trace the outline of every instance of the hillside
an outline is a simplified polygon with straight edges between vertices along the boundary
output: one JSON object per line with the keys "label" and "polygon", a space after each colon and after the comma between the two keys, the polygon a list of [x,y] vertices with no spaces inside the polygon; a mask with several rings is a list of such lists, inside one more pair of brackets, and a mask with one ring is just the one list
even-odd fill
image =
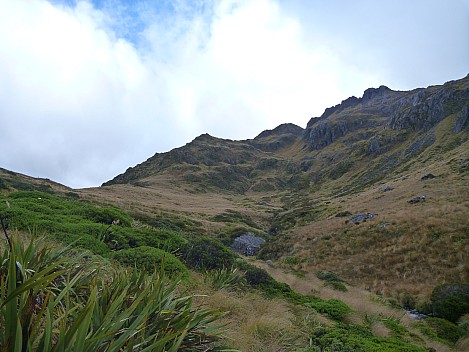
{"label": "hillside", "polygon": [[[186,145],[166,153],[157,154],[106,183],[101,188],[81,191],[86,197],[115,201],[125,207],[147,213],[171,211],[202,222],[202,230],[214,236],[229,237],[245,229],[258,231],[270,240],[261,254],[261,258],[279,260],[294,256],[306,272],[324,269],[337,271],[351,282],[376,292],[399,297],[409,294],[424,298],[437,283],[455,280],[469,281],[468,234],[469,194],[468,190],[469,144],[469,77],[440,85],[408,91],[394,91],[384,86],[367,89],[361,98],[352,97],[326,110],[321,117],[311,119],[305,129],[289,124],[282,125],[273,130],[263,132],[252,140],[234,141],[203,135]],[[378,215],[359,225],[345,224],[352,214],[373,213]],[[409,200],[417,196],[425,196],[421,203],[409,204]],[[436,178],[421,180],[426,174],[432,174]]]}
{"label": "hillside", "polygon": [[[268,280],[259,286],[280,301],[266,303],[263,298],[214,290],[194,272],[197,283],[190,290],[206,291],[210,297],[200,303],[232,312],[224,321],[240,326],[230,330],[230,337],[251,342],[237,348],[253,351],[270,350],[286,344],[286,340],[273,342],[272,332],[280,328],[291,333],[304,343],[306,329],[297,319],[309,319],[303,305],[313,305],[318,313],[323,305],[308,293],[323,299],[340,298],[355,310],[337,319],[348,323],[342,333],[355,339],[354,323],[382,331],[372,334],[400,339],[442,351],[451,350],[442,340],[431,341],[408,319],[395,318],[405,313],[395,307],[416,308],[427,311],[431,294],[439,284],[469,284],[469,99],[469,75],[462,79],[435,86],[407,91],[394,91],[384,86],[367,89],[361,98],[351,97],[309,121],[304,129],[292,124],[283,124],[272,130],[264,131],[252,139],[237,141],[222,139],[203,134],[184,146],[165,153],[158,153],[97,188],[73,190],[49,180],[39,179],[0,169],[0,192],[12,203],[27,197],[29,203],[17,211],[24,215],[33,207],[30,219],[35,219],[55,240],[74,241],[98,254],[123,259],[117,252],[132,251],[143,246],[168,249],[182,260],[179,249],[200,245],[212,258],[210,239],[216,238],[228,248],[235,237],[249,231],[268,241],[249,263],[265,269],[278,281],[288,283],[295,291]],[[319,337],[338,332],[329,326],[340,327],[329,320],[338,307],[330,306],[314,318]],[[56,225],[46,209],[33,206],[36,199],[50,199],[54,211],[60,212],[60,222]],[[347,288],[346,292],[337,291],[316,277],[317,272],[328,273],[339,280],[334,285]],[[267,314],[262,307],[277,308],[295,324]],[[254,322],[244,316],[252,310],[267,320]],[[24,230],[35,225],[24,221],[17,224]],[[255,268],[240,266],[263,277]],[[117,214],[121,220],[117,227],[113,222]],[[258,335],[261,328],[268,329],[265,336]],[[92,205],[104,210],[85,210]],[[468,344],[455,346],[462,351]],[[105,215],[104,223],[96,220]]]}

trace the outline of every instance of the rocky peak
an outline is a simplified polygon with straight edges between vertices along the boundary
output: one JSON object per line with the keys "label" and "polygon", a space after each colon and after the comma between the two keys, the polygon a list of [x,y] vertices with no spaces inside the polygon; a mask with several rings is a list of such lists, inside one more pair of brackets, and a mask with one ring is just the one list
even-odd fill
{"label": "rocky peak", "polygon": [[382,85],[378,88],[369,88],[364,91],[363,98],[361,98],[365,101],[370,100],[376,97],[381,96],[389,92],[391,92],[393,91],[389,88],[383,85]]}
{"label": "rocky peak", "polygon": [[275,135],[290,134],[299,135],[303,132],[303,128],[291,123],[284,123],[286,124],[282,124],[271,130],[266,130],[262,132],[257,136],[253,139],[259,139],[264,138]]}
{"label": "rocky peak", "polygon": [[301,139],[304,129],[298,126],[291,123],[286,123],[278,126],[272,130],[268,130],[264,131],[257,136],[253,140],[249,140],[248,143],[254,147],[260,150],[268,152],[273,152],[289,146],[296,142],[297,140]]}
{"label": "rocky peak", "polygon": [[322,149],[336,140],[352,132],[360,130],[367,131],[363,136],[369,136],[372,130],[376,128],[398,130],[408,129],[414,131],[428,131],[449,115],[456,114],[457,122],[453,132],[457,132],[468,129],[469,93],[469,76],[460,80],[450,81],[443,85],[421,88],[410,91],[394,91],[383,85],[378,88],[370,88],[365,90],[362,98],[351,97],[345,100],[340,104],[327,109],[320,118],[312,118],[308,123],[303,135],[303,139],[311,150]]}

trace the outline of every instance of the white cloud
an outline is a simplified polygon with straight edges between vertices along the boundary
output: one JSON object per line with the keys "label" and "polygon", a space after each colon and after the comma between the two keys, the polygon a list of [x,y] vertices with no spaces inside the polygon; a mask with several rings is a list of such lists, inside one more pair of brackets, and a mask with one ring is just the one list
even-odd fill
{"label": "white cloud", "polygon": [[[0,110],[1,128],[0,151],[0,166],[35,176],[48,177],[75,187],[97,185],[152,155],[182,145],[204,131],[220,137],[236,139],[253,137],[263,130],[285,122],[292,122],[304,126],[310,117],[320,115],[324,109],[353,94],[358,95],[369,86],[395,83],[404,86],[425,80],[412,79],[411,68],[417,61],[411,56],[428,57],[429,51],[441,45],[445,35],[428,27],[428,21],[417,21],[424,29],[415,26],[414,9],[401,15],[400,8],[363,0],[355,7],[339,2],[317,2],[262,0],[216,0],[192,2],[183,0],[159,2],[160,8],[151,7],[156,3],[145,1],[128,3],[110,0],[99,10],[91,2],[81,1],[72,7],[41,0],[0,0]],[[428,18],[446,20],[448,28],[444,33],[456,42],[469,35],[457,31],[465,14],[453,14],[457,6],[435,14],[439,7],[433,3],[424,13]],[[440,64],[449,58],[441,50],[416,69],[416,76],[422,76],[423,68],[439,72],[439,77],[455,71],[444,70]],[[469,59],[467,45],[460,44],[450,52],[459,55],[455,63]],[[439,43],[428,43],[427,30]],[[394,21],[385,21],[387,12],[393,14]],[[446,42],[445,51],[454,48]]]}

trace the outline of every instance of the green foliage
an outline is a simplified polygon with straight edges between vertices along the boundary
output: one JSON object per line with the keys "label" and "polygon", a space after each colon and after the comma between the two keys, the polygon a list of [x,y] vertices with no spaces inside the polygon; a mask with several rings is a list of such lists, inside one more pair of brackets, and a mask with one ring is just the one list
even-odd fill
{"label": "green foliage", "polygon": [[344,283],[337,281],[326,281],[324,284],[324,286],[327,286],[333,288],[333,289],[338,291],[347,292],[348,290]]}
{"label": "green foliage", "polygon": [[129,227],[132,221],[131,217],[120,210],[116,208],[102,208],[87,206],[89,207],[83,207],[81,214],[84,218],[92,221],[98,223],[107,224],[105,225],[117,224],[123,226]]}
{"label": "green foliage", "polygon": [[440,318],[436,318],[432,317],[426,319],[423,321],[415,324],[418,329],[423,333],[429,337],[433,339],[449,345],[454,345],[461,337],[468,336],[467,332],[462,328],[455,324],[447,320]]}
{"label": "green foliage", "polygon": [[329,271],[317,271],[316,276],[320,279],[325,281],[324,286],[328,286],[334,289],[339,291],[346,292],[347,288],[343,282],[344,280],[339,277],[338,275],[333,272]]}
{"label": "green foliage", "polygon": [[320,313],[328,316],[333,319],[338,321],[342,321],[348,313],[352,311],[350,307],[349,307],[343,302],[337,299],[332,299],[324,300],[316,299],[307,305],[315,310]]}
{"label": "green foliage", "polygon": [[266,270],[256,267],[252,265],[247,265],[244,267],[246,270],[245,275],[247,282],[250,286],[256,287],[273,288],[275,287],[276,281],[268,274]]}
{"label": "green foliage", "polygon": [[[45,233],[64,243],[73,243],[77,246],[87,249],[96,254],[107,256],[110,252],[142,246],[150,246],[170,252],[176,252],[188,243],[180,233],[168,229],[136,228],[132,227],[132,218],[120,209],[113,207],[98,207],[90,203],[80,200],[75,197],[54,195],[35,191],[21,191],[10,194],[7,198],[0,198],[0,212],[8,222],[9,227],[27,231],[32,228],[41,233]],[[5,205],[6,201],[11,205],[8,209]]]}
{"label": "green foliage", "polygon": [[273,219],[270,231],[270,233],[275,234],[279,234],[284,231],[294,227],[304,225],[313,221],[317,220],[321,214],[326,208],[325,206],[320,206],[316,204],[298,204],[297,207],[285,212],[277,214]]}
{"label": "green foliage", "polygon": [[292,265],[292,266],[301,264],[303,261],[303,259],[297,256],[289,256],[284,259],[284,263],[288,265]]}
{"label": "green foliage", "polygon": [[329,173],[329,177],[334,180],[338,179],[339,178],[346,173],[353,167],[354,163],[354,162],[349,160],[345,160],[338,163],[334,166]]}
{"label": "green foliage", "polygon": [[212,343],[218,339],[221,330],[212,324],[221,315],[213,310],[193,309],[191,296],[177,297],[175,292],[178,282],[159,275],[146,275],[143,271],[139,274],[129,269],[115,268],[101,259],[86,254],[80,255],[67,249],[46,247],[34,239],[26,246],[13,239],[11,243],[12,250],[7,248],[0,257],[0,349],[5,352],[60,351],[80,352],[85,351],[109,352],[134,351],[174,352],[179,351],[216,350]]}
{"label": "green foliage", "polygon": [[263,269],[261,269],[246,263],[242,267],[245,271],[246,281],[251,286],[260,289],[268,295],[274,297],[280,297],[296,303],[303,304],[322,314],[326,315],[335,320],[342,321],[348,313],[352,311],[345,303],[337,299],[333,299],[323,300],[316,297],[301,295],[292,290],[290,286],[285,283],[278,282],[274,279]]}
{"label": "green foliage", "polygon": [[228,209],[224,212],[216,215],[211,218],[211,220],[216,222],[231,223],[237,223],[244,224],[251,227],[256,228],[258,227],[256,223],[252,221],[252,220],[249,216],[245,215],[233,210]]}
{"label": "green foliage", "polygon": [[344,280],[339,277],[338,275],[333,272],[329,271],[318,271],[315,276],[322,280],[327,281],[343,282]]}
{"label": "green foliage", "polygon": [[182,258],[188,267],[199,270],[207,270],[220,269],[226,267],[231,267],[235,262],[236,257],[235,253],[226,247],[218,240],[206,237],[192,238],[182,250]]}
{"label": "green foliage", "polygon": [[268,241],[260,248],[261,249],[257,252],[256,257],[262,260],[274,260],[278,259],[285,253],[291,249],[291,247],[286,241],[282,240],[280,235]]}
{"label": "green foliage", "polygon": [[187,218],[182,216],[169,213],[162,213],[157,216],[149,216],[140,214],[136,216],[138,220],[154,228],[164,230],[170,230],[176,232],[188,232],[202,234],[205,232],[203,228],[202,223]]}
{"label": "green foliage", "polygon": [[140,269],[144,269],[149,272],[165,270],[164,271],[169,277],[182,276],[187,276],[187,269],[181,261],[173,255],[160,249],[146,246],[140,247],[117,251],[112,253],[111,257],[123,264],[129,266],[135,266]]}
{"label": "green foliage", "polygon": [[389,318],[382,319],[384,326],[385,326],[392,331],[393,335],[398,336],[403,336],[408,333],[407,329],[400,324],[400,319],[392,317],[387,317]]}
{"label": "green foliage", "polygon": [[246,285],[246,279],[243,272],[238,269],[240,268],[231,267],[230,269],[224,268],[205,272],[205,282],[207,282],[215,289],[220,289],[224,288],[236,290],[244,288]]}
{"label": "green foliage", "polygon": [[389,338],[374,336],[369,328],[353,324],[348,325],[340,323],[333,327],[324,327],[322,326],[314,328],[311,335],[311,343],[314,351],[324,351],[347,352],[357,351],[376,352],[393,352],[397,351],[420,352],[426,352],[425,348],[419,347],[411,344],[401,339],[395,337]]}
{"label": "green foliage", "polygon": [[469,284],[445,284],[436,287],[433,291],[431,297],[433,311],[436,316],[446,319],[454,323],[463,315],[469,312]]}

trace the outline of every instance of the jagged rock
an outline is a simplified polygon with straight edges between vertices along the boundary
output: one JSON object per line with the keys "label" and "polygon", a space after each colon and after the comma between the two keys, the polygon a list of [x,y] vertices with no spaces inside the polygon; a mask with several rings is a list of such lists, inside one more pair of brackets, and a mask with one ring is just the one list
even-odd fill
{"label": "jagged rock", "polygon": [[379,214],[369,213],[363,213],[359,214],[356,214],[352,216],[351,215],[350,222],[357,224],[361,222],[365,222],[368,219],[374,218]]}
{"label": "jagged rock", "polygon": [[335,112],[337,112],[345,109],[351,107],[356,106],[359,102],[360,104],[361,99],[354,96],[352,96],[342,101],[341,103],[329,108],[326,108],[321,118],[325,118]]}
{"label": "jagged rock", "polygon": [[383,192],[388,192],[394,189],[389,185],[387,185],[383,190]]}
{"label": "jagged rock", "polygon": [[266,264],[270,267],[274,267],[274,265],[273,261],[269,259],[270,260],[266,260]]}
{"label": "jagged rock", "polygon": [[462,131],[469,131],[469,104],[466,104],[463,109],[462,109],[458,115],[454,130],[454,132],[458,133]]}
{"label": "jagged rock", "polygon": [[365,101],[370,100],[376,97],[382,96],[384,94],[392,91],[391,89],[383,85],[382,85],[378,88],[369,88],[364,91],[363,98],[362,97],[363,101]]}
{"label": "jagged rock", "polygon": [[234,241],[231,247],[234,251],[247,256],[253,256],[259,250],[261,245],[265,243],[265,241],[263,238],[254,236],[252,233],[248,232],[234,239]]}
{"label": "jagged rock", "polygon": [[422,195],[414,197],[408,201],[408,203],[413,204],[415,204],[425,200],[426,198],[426,196],[425,195]]}
{"label": "jagged rock", "polygon": [[427,174],[421,177],[422,182],[424,180],[426,180],[436,178],[436,176],[430,173],[428,174]]}

